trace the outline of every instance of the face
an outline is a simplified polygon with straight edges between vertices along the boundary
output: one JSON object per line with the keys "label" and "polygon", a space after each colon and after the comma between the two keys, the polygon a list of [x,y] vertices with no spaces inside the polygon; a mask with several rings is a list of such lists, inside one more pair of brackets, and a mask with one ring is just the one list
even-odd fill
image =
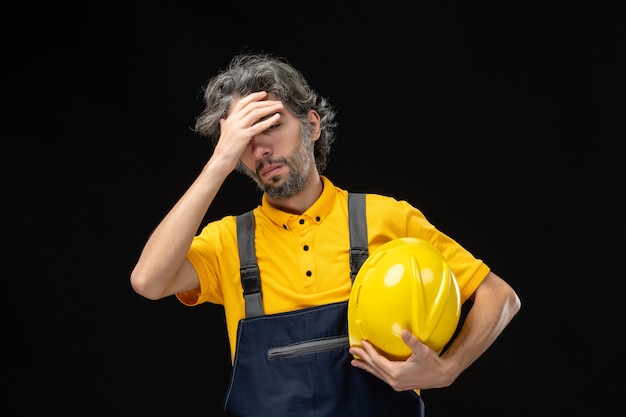
{"label": "face", "polygon": [[[300,121],[285,108],[281,113],[281,117],[276,124],[260,134],[253,137],[247,149],[242,156],[237,169],[245,174],[255,181],[259,188],[269,196],[278,199],[286,199],[294,196],[306,186],[309,176],[316,168],[314,164],[314,141],[317,137],[308,129],[303,129]],[[309,115],[309,119],[315,128],[320,119],[313,110]],[[317,133],[317,128],[312,130]]]}

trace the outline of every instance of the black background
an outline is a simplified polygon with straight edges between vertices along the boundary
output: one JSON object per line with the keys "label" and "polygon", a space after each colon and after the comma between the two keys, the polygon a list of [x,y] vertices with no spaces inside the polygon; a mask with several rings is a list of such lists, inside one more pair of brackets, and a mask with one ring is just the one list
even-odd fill
{"label": "black background", "polygon": [[[150,302],[133,293],[128,278],[148,235],[193,180],[211,153],[210,145],[191,131],[202,106],[200,87],[236,54],[247,49],[285,55],[337,109],[338,135],[326,174],[341,188],[387,194],[414,204],[436,225],[480,257],[517,290],[523,302],[522,310],[492,347],[450,387],[423,392],[428,416],[481,416],[578,415],[621,406],[623,361],[618,339],[623,332],[623,277],[616,264],[623,259],[623,144],[625,137],[625,18],[614,2],[521,3],[456,1],[432,4],[383,2],[369,7],[360,2],[191,4],[85,3],[70,5],[52,3],[3,6],[4,116],[3,131],[7,284],[5,310],[10,416],[125,414],[140,416],[220,416],[230,365],[222,309],[210,304],[188,309],[173,298]],[[260,195],[249,181],[236,173],[227,180],[206,220],[241,212],[259,204]]]}

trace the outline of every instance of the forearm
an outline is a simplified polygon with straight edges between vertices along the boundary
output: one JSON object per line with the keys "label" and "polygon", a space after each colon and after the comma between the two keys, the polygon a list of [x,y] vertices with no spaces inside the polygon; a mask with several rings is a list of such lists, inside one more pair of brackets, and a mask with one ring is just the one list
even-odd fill
{"label": "forearm", "polygon": [[188,267],[185,271],[183,265],[193,238],[197,233],[203,218],[228,174],[221,170],[215,164],[209,161],[200,174],[185,193],[163,219],[150,236],[131,275],[131,284],[136,292],[149,299],[158,299],[175,293],[192,289],[198,286],[197,277]]}
{"label": "forearm", "polygon": [[466,369],[484,353],[498,337],[520,309],[521,305],[519,298],[510,286],[491,272],[475,293],[472,306],[464,320],[463,325],[459,333],[442,357],[445,363],[449,365],[446,373],[450,384]]}

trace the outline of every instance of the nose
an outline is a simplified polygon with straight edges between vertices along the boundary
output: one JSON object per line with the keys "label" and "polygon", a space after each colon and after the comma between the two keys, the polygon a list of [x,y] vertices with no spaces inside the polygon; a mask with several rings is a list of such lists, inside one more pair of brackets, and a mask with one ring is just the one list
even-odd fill
{"label": "nose", "polygon": [[267,155],[271,154],[271,149],[268,142],[267,138],[264,138],[263,134],[259,134],[252,137],[250,142],[252,154],[255,160],[259,160]]}

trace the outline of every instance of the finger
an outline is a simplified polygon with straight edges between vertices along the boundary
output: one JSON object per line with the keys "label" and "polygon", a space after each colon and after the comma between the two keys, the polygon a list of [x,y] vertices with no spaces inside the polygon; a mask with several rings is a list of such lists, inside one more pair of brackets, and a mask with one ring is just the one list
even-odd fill
{"label": "finger", "polygon": [[430,350],[430,348],[419,340],[419,339],[407,330],[406,329],[401,332],[401,337],[404,342],[410,349],[413,355],[420,356],[426,351],[424,350]]}
{"label": "finger", "polygon": [[[353,366],[363,370],[371,374],[384,381],[388,380],[385,370],[380,366],[385,366],[385,362],[389,362],[385,357],[381,356],[373,345],[366,341],[361,341],[361,348],[352,348],[351,352],[358,355],[358,358],[353,359],[351,363]],[[379,360],[383,360],[382,364]]]}
{"label": "finger", "polygon": [[264,91],[258,91],[260,92],[255,92],[236,100],[231,109],[231,113],[239,110],[245,107],[249,104],[256,101],[257,102],[262,100],[266,97],[268,93]]}
{"label": "finger", "polygon": [[[281,101],[263,101],[259,102],[251,103],[237,113],[230,114],[229,118],[234,117],[232,120],[236,124],[241,123],[242,128],[255,127],[254,131],[257,133],[266,129],[278,120],[279,117],[278,112],[284,107]],[[257,129],[262,126],[261,130]],[[260,126],[256,126],[258,124],[262,124]]]}
{"label": "finger", "polygon": [[352,346],[349,351],[349,353],[358,358],[363,358],[366,354],[366,353],[361,347],[357,346]]}
{"label": "finger", "polygon": [[268,115],[256,122],[251,126],[251,135],[253,136],[270,128],[270,127],[278,122],[281,116],[280,113],[273,113],[275,114]]}
{"label": "finger", "polygon": [[368,354],[369,355],[376,354],[377,352],[373,345],[369,342],[365,340],[363,341],[362,342],[362,347]]}
{"label": "finger", "polygon": [[242,119],[250,116],[255,122],[266,113],[259,116],[252,113],[256,111],[258,113],[259,109],[265,109],[273,107],[282,102],[275,100],[267,100],[267,93],[263,91],[261,92],[252,93],[240,99],[236,99],[226,117],[228,118],[234,115],[238,115],[238,117]]}
{"label": "finger", "polygon": [[356,368],[358,368],[369,373],[374,374],[376,372],[373,366],[368,363],[369,359],[366,352],[362,349],[351,349],[350,351],[355,357],[351,361],[351,365]]}
{"label": "finger", "polygon": [[366,341],[363,343],[363,347],[367,354],[368,358],[368,363],[379,371],[378,373],[384,372],[385,374],[391,363],[391,362],[387,357],[380,353],[374,345]]}

